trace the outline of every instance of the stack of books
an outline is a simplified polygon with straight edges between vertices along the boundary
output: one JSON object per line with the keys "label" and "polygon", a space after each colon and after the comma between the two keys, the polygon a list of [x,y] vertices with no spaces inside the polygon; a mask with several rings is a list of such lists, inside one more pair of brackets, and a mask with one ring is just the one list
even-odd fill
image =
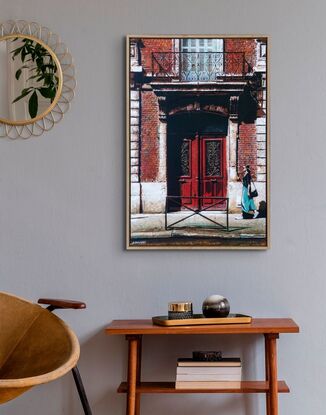
{"label": "stack of books", "polygon": [[176,389],[232,389],[241,387],[241,377],[242,367],[240,358],[224,358],[218,361],[200,361],[189,358],[178,359],[176,379]]}

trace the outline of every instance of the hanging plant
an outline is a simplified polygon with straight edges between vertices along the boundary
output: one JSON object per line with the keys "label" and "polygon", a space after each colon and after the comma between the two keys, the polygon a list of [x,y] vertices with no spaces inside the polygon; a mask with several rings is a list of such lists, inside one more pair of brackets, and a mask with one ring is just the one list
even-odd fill
{"label": "hanging plant", "polygon": [[[16,80],[19,80],[24,69],[29,69],[29,76],[25,82],[36,80],[38,86],[32,86],[22,89],[21,94],[13,100],[13,104],[24,98],[29,96],[28,106],[29,114],[32,119],[36,117],[38,113],[39,99],[39,95],[50,100],[52,104],[58,90],[59,78],[57,75],[57,66],[48,50],[38,43],[31,39],[25,38],[22,41],[22,45],[12,51],[11,52],[13,61],[19,56],[23,64],[16,72],[15,75]],[[13,42],[19,39],[16,37]]]}

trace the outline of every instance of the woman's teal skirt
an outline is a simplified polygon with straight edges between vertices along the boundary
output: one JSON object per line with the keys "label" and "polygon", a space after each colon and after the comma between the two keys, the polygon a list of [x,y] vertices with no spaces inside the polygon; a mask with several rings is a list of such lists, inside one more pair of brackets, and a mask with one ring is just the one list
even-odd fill
{"label": "woman's teal skirt", "polygon": [[242,209],[245,213],[249,213],[251,211],[257,210],[254,200],[254,199],[249,197],[248,194],[248,187],[247,189],[244,185],[243,187],[242,190],[242,202],[241,200]]}

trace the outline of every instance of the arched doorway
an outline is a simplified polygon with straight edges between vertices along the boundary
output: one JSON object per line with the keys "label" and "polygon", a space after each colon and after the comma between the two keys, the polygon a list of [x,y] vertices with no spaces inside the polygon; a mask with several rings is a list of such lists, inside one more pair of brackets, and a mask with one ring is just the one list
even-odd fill
{"label": "arched doorway", "polygon": [[[222,199],[213,199],[219,197],[226,197],[228,180],[227,173],[227,144],[226,140],[227,134],[228,118],[219,114],[198,111],[177,113],[168,118],[167,168],[168,196],[173,196],[169,204],[169,210],[180,210],[189,208],[197,210],[224,210],[226,202]],[[177,200],[177,204],[172,202]]]}

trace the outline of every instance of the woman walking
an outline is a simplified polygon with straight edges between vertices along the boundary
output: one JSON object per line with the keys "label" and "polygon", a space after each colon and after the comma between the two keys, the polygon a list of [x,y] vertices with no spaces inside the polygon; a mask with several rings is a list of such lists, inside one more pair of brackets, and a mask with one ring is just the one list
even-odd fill
{"label": "woman walking", "polygon": [[252,210],[253,212],[253,216],[254,220],[258,216],[259,212],[256,207],[253,197],[251,196],[253,184],[251,175],[250,166],[246,165],[243,170],[243,174],[242,185],[243,183],[242,192],[242,201],[241,199],[242,212],[243,218],[248,218],[248,213],[249,215]]}

